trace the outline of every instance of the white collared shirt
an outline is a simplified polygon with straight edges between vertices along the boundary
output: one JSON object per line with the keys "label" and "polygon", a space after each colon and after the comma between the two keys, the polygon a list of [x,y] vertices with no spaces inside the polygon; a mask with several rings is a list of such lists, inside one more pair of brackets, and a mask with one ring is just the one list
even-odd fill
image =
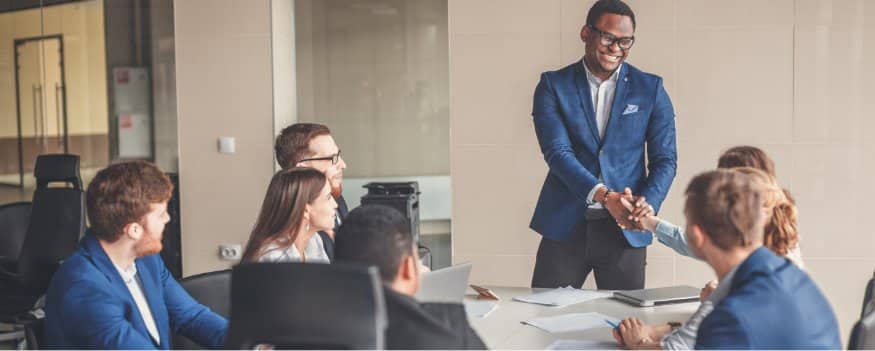
{"label": "white collared shirt", "polygon": [[[603,139],[610,116],[620,71],[623,67],[622,62],[609,78],[603,81],[591,73],[584,60],[580,61],[584,67],[589,87],[594,112],[600,139]],[[600,183],[590,190],[587,199],[590,208],[603,208],[601,204],[593,201],[593,198],[598,188],[605,185]]]}
{"label": "white collared shirt", "polygon": [[147,301],[143,293],[141,283],[137,273],[136,264],[132,264],[127,270],[114,265],[124,282],[132,296],[144,321],[144,323],[149,333],[156,343],[160,345],[160,335]]}
{"label": "white collared shirt", "polygon": [[606,127],[610,116],[618,79],[622,64],[614,71],[608,79],[602,80],[591,73],[584,60],[580,60],[584,67],[589,85],[590,95],[592,100],[592,104],[595,114],[600,139],[604,138]]}

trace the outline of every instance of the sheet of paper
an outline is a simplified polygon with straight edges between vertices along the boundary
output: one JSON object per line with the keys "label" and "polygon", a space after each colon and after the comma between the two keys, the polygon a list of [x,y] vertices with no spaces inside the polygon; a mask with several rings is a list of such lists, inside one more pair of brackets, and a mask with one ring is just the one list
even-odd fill
{"label": "sheet of paper", "polygon": [[618,343],[611,341],[610,342],[606,341],[578,340],[558,340],[547,346],[546,350],[614,350],[622,348]]}
{"label": "sheet of paper", "polygon": [[619,323],[620,319],[602,314],[597,312],[590,312],[586,313],[573,313],[547,317],[532,318],[521,323],[527,324],[543,330],[550,333],[559,333],[601,328],[612,328],[605,320],[609,320],[613,323]]}
{"label": "sheet of paper", "polygon": [[465,299],[463,303],[468,316],[471,317],[485,318],[491,313],[498,307],[497,301],[493,300],[471,300]]}
{"label": "sheet of paper", "polygon": [[577,289],[573,288],[569,286],[525,296],[514,297],[514,300],[524,302],[552,306],[556,306],[560,307],[583,302],[595,299],[609,297],[613,295],[611,293]]}

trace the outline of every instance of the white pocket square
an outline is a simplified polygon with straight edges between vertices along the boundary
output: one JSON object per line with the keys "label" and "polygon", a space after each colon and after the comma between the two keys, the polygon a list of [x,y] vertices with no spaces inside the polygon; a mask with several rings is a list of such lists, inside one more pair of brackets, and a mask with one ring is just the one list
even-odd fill
{"label": "white pocket square", "polygon": [[638,112],[638,105],[636,105],[628,104],[622,114],[622,115],[626,115]]}

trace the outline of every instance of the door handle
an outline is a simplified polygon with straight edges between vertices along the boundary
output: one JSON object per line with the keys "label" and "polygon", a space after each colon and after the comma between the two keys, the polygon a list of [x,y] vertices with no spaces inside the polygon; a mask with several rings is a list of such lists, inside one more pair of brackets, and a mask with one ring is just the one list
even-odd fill
{"label": "door handle", "polygon": [[38,88],[36,84],[32,84],[32,105],[33,109],[32,112],[34,132],[34,138],[35,144],[39,145],[39,127],[37,115],[38,102],[37,104]]}
{"label": "door handle", "polygon": [[37,84],[37,90],[39,98],[40,122],[40,143],[42,146],[42,152],[44,152],[47,145],[47,125],[46,114],[45,107],[46,109],[45,97],[45,93],[42,84]]}
{"label": "door handle", "polygon": [[58,146],[63,148],[64,144],[64,140],[61,133],[61,114],[60,95],[63,91],[59,83],[56,82],[55,85],[56,121],[56,127],[58,142]]}

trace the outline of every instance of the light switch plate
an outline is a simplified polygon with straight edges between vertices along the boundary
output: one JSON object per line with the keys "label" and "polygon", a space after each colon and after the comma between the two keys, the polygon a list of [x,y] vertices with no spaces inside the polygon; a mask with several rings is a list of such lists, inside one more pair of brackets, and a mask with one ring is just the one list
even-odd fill
{"label": "light switch plate", "polygon": [[219,137],[218,142],[218,151],[223,154],[236,154],[236,142],[234,137]]}

